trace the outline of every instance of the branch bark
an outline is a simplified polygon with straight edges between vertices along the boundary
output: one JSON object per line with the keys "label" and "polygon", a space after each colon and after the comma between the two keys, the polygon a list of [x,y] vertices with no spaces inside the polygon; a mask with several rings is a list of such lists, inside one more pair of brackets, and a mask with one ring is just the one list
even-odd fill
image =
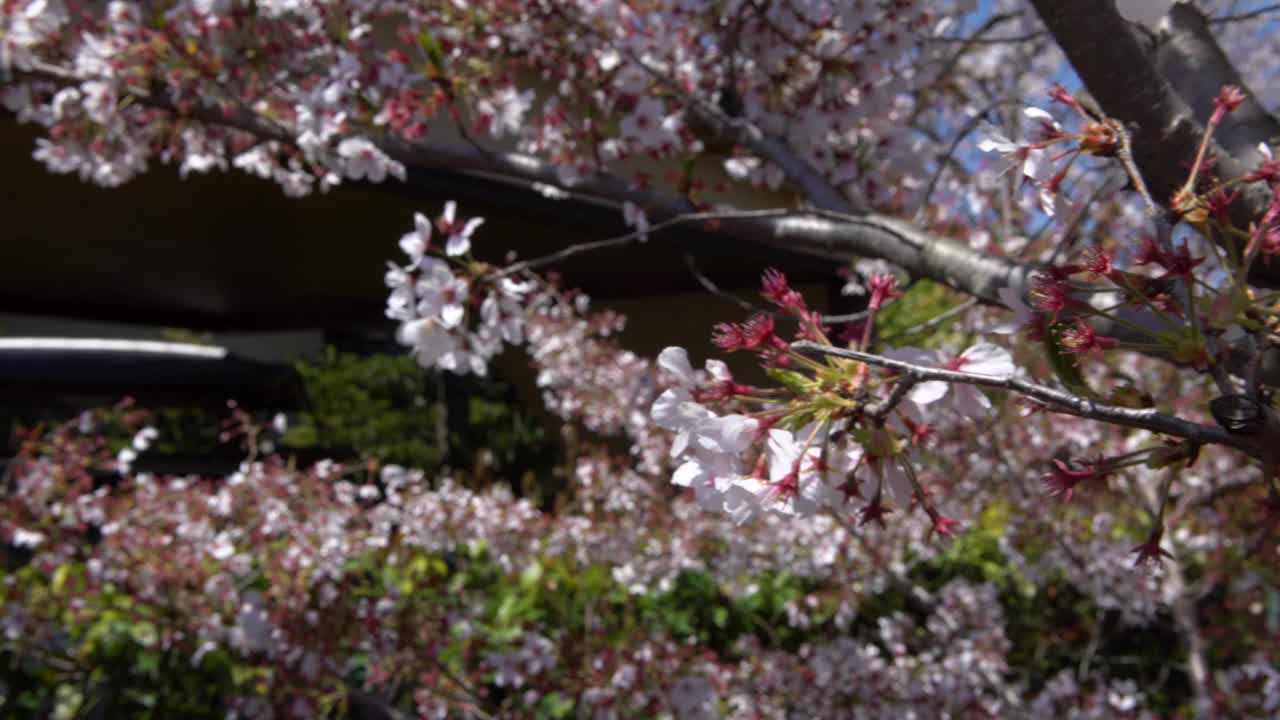
{"label": "branch bark", "polygon": [[[1193,28],[1204,20],[1197,10],[1181,2],[1174,7],[1175,21],[1163,60],[1160,65],[1116,9],[1114,0],[1032,0],[1033,5],[1095,100],[1107,115],[1137,128],[1133,134],[1133,157],[1156,201],[1166,203],[1181,188],[1205,131],[1197,111],[1206,101],[1210,107],[1220,85],[1214,85],[1207,98],[1201,97],[1211,82],[1240,78],[1205,29],[1203,34]],[[1271,196],[1262,183],[1244,186],[1242,196],[1233,207],[1232,221],[1242,229],[1265,211]],[[1243,176],[1256,165],[1254,153],[1241,157],[1216,140],[1210,147],[1222,178]],[[1265,125],[1256,108],[1246,114],[1247,122],[1225,135],[1231,148],[1249,144],[1245,138]],[[1280,266],[1268,269],[1256,265],[1250,278],[1270,286],[1280,285]],[[1206,79],[1195,78],[1202,69],[1213,74]],[[1189,106],[1186,96],[1194,97]]]}
{"label": "branch bark", "polygon": [[791,349],[849,359],[903,373],[912,383],[935,380],[1011,391],[1040,402],[1050,411],[1140,429],[1167,436],[1181,438],[1200,445],[1221,445],[1239,450],[1262,462],[1275,463],[1280,448],[1269,447],[1266,438],[1274,439],[1271,433],[1261,436],[1235,435],[1218,426],[1196,423],[1152,409],[1132,408],[1101,403],[1060,390],[1013,377],[995,376],[923,366],[872,354],[825,345],[809,341],[792,343]]}
{"label": "branch bark", "polygon": [[1154,60],[1157,68],[1198,118],[1207,118],[1212,111],[1213,99],[1223,85],[1235,85],[1245,90],[1246,100],[1222,122],[1215,134],[1215,140],[1248,167],[1256,165],[1264,159],[1257,149],[1258,144],[1280,136],[1280,122],[1262,106],[1216,40],[1207,17],[1191,3],[1176,3],[1167,15],[1167,25],[1163,26],[1154,48]]}

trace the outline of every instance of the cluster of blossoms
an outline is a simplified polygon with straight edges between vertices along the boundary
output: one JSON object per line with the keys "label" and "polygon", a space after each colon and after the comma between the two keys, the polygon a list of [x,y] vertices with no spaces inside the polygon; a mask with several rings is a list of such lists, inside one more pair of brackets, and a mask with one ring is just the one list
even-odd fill
{"label": "cluster of blossoms", "polygon": [[[1071,206],[1063,191],[1064,182],[1075,163],[1082,157],[1118,158],[1132,177],[1138,178],[1130,153],[1128,131],[1115,120],[1096,115],[1061,85],[1054,85],[1049,94],[1051,99],[1072,109],[1079,120],[1079,127],[1073,131],[1067,131],[1050,113],[1039,107],[1031,106],[1023,108],[1022,115],[1035,128],[1034,139],[1020,142],[1011,140],[998,129],[988,125],[977,145],[980,151],[1000,154],[999,172],[1001,176],[1017,167],[1019,177],[1030,181],[1036,187],[1040,210],[1048,216],[1067,216]],[[1145,189],[1139,178],[1136,184],[1150,207],[1151,199],[1145,195]]]}
{"label": "cluster of blossoms", "polygon": [[[1207,152],[1216,129],[1246,98],[1238,88],[1224,85],[1214,100],[1206,131],[1184,183],[1169,200],[1169,216],[1155,219],[1155,233],[1145,227],[1120,235],[1120,240],[1093,243],[1079,252],[1075,262],[1057,262],[1059,247],[1034,275],[1027,300],[1009,288],[1000,296],[1017,314],[1012,324],[1032,340],[1047,342],[1056,351],[1073,356],[1072,363],[1116,349],[1141,351],[1157,348],[1174,360],[1202,371],[1231,363],[1232,354],[1256,354],[1275,318],[1275,309],[1248,290],[1248,276],[1255,259],[1267,263],[1280,248],[1275,224],[1280,216],[1280,174],[1267,146],[1259,146],[1260,166],[1240,177],[1224,181],[1213,173],[1214,160]],[[1068,134],[1050,118],[1040,119],[1045,139],[1038,143],[1020,144],[988,139],[979,144],[984,150],[1001,152],[1052,195],[1076,156],[1119,157],[1154,214],[1154,207],[1127,155],[1127,135],[1114,120],[1095,118],[1059,86],[1050,94],[1077,111],[1083,121],[1080,131]],[[1245,232],[1232,227],[1231,212],[1244,184],[1266,182],[1273,196],[1267,212]],[[1207,233],[1207,237],[1235,236],[1243,240],[1239,251],[1225,252],[1211,241],[1189,234],[1176,237],[1174,224],[1181,222]],[[1073,145],[1053,159],[1070,156],[1061,169],[1045,180],[1045,149],[1061,141]],[[1232,395],[1231,385],[1217,369],[1219,390]],[[1086,386],[1074,385],[1072,391],[1093,394]],[[1063,467],[1060,479],[1071,473]],[[1069,485],[1061,489],[1069,497]]]}
{"label": "cluster of blossoms", "polygon": [[[1131,375],[1114,374],[1089,380],[1087,359],[1097,368],[1113,349],[1148,352],[1153,348],[1179,363],[1211,376],[1221,396],[1210,405],[1215,422],[1234,434],[1258,433],[1268,416],[1260,401],[1257,367],[1276,311],[1246,287],[1251,262],[1274,251],[1268,237],[1280,210],[1274,194],[1276,169],[1265,146],[1260,149],[1261,165],[1241,177],[1224,181],[1213,173],[1214,159],[1207,153],[1215,131],[1246,99],[1238,87],[1223,86],[1213,101],[1213,109],[1184,184],[1169,198],[1167,216],[1154,218],[1155,234],[1146,229],[1085,247],[1075,262],[1045,264],[1032,277],[1028,301],[1010,289],[1000,295],[1017,316],[1004,330],[1013,330],[1046,347],[1062,385],[1081,396],[1133,408],[1155,408],[1157,394],[1138,390]],[[1055,194],[1073,160],[1084,155],[1118,158],[1154,216],[1157,212],[1128,153],[1128,135],[1116,121],[1087,112],[1081,103],[1056,85],[1051,97],[1075,110],[1082,122],[1079,131],[1068,133],[1043,111],[1027,109],[1041,126],[1042,140],[1021,145],[993,137],[983,141],[982,150],[1001,152],[1045,193]],[[1192,441],[1134,445],[1115,455],[1082,460],[1055,457],[1043,480],[1050,494],[1069,502],[1080,488],[1125,471],[1166,470],[1167,478],[1149,502],[1153,523],[1145,541],[1134,548],[1138,563],[1172,556],[1163,546],[1169,489],[1183,464],[1188,468],[1198,461],[1199,445]],[[1270,209],[1246,232],[1232,230],[1231,209],[1245,183],[1266,182],[1274,192]],[[1069,158],[1055,174],[1042,171],[1047,147],[1067,142],[1068,148],[1048,161]],[[1224,253],[1212,239],[1233,234],[1245,241],[1240,249]],[[1179,221],[1206,234],[1174,236]],[[1254,370],[1240,370],[1241,357],[1253,356]],[[1247,477],[1253,471],[1240,468],[1233,471]]]}
{"label": "cluster of blossoms", "polygon": [[[694,372],[683,348],[669,348],[657,358],[662,374],[655,379],[648,363],[606,341],[620,326],[616,317],[606,312],[588,316],[586,298],[528,278],[518,286],[504,273],[473,262],[455,276],[447,259],[451,249],[433,253],[429,240],[430,224],[419,215],[419,231],[406,235],[401,244],[413,262],[388,272],[388,317],[402,321],[397,334],[424,366],[456,371],[479,370],[504,342],[526,345],[550,408],[566,419],[580,419],[592,432],[626,432],[633,438],[644,469],[658,468],[664,443],[654,440],[642,413],[650,404],[654,425],[674,432],[669,453],[681,459],[672,479],[678,486],[692,487],[703,506],[730,514],[740,524],[762,509],[797,516],[828,510],[880,521],[892,509],[883,502],[886,493],[900,512],[918,504],[941,534],[953,534],[957,522],[938,511],[913,470],[913,453],[925,444],[939,418],[980,418],[992,410],[990,399],[974,387],[935,381],[915,383],[891,407],[873,408],[872,396],[902,381],[838,359],[819,364],[794,351],[776,334],[774,314],[761,314],[740,325],[724,324],[717,329],[717,343],[726,350],[750,350],[796,394],[792,397],[738,383],[724,362],[708,361],[705,376]],[[1015,369],[1009,351],[983,341],[957,354],[903,347],[887,352],[887,357],[997,378],[1013,376]],[[827,339],[820,318],[778,272],[770,271],[764,278],[764,297],[800,324],[796,339]],[[868,282],[871,307],[877,310],[896,292],[893,275],[873,275]],[[719,415],[705,404],[756,404],[750,412]],[[874,327],[874,311],[863,326],[863,343],[868,342]],[[458,363],[459,348],[468,348],[475,367]],[[439,225],[451,224],[455,207],[450,203]]]}
{"label": "cluster of blossoms", "polygon": [[[654,422],[676,433],[671,453],[681,460],[671,479],[678,486],[692,487],[702,505],[727,513],[741,524],[760,511],[802,516],[825,512],[883,523],[886,513],[920,508],[940,535],[953,535],[959,522],[941,513],[917,474],[918,455],[941,421],[972,422],[989,414],[993,405],[983,392],[971,386],[910,379],[890,373],[872,373],[869,366],[833,357],[820,363],[792,349],[776,332],[775,314],[759,313],[744,323],[718,326],[715,342],[727,351],[747,350],[755,353],[767,373],[782,383],[781,389],[766,389],[738,383],[722,361],[707,361],[705,376],[694,372],[683,348],[667,348],[658,359],[671,385],[652,405]],[[996,379],[1012,377],[1016,370],[1008,350],[982,341],[957,354],[902,346],[885,352],[883,356],[919,365],[967,372]],[[771,270],[764,275],[762,296],[797,324],[795,341],[815,341],[830,347],[827,328],[780,273]],[[868,280],[869,310],[856,343],[861,349],[870,345],[879,309],[896,293],[894,276],[874,273]],[[743,411],[718,414],[707,403],[738,408]]]}
{"label": "cluster of blossoms", "polygon": [[232,168],[273,180],[297,196],[350,181],[405,177],[397,151],[423,139],[478,135],[549,161],[560,184],[571,185],[617,163],[632,163],[637,186],[665,183],[706,190],[739,180],[776,189],[784,175],[774,162],[745,147],[721,157],[721,172],[705,177],[668,177],[654,161],[685,158],[725,144],[706,120],[742,122],[793,144],[798,154],[851,197],[907,206],[918,202],[930,170],[932,142],[912,132],[905,121],[922,112],[921,94],[936,94],[943,103],[954,90],[943,79],[961,19],[978,5],[973,0],[818,3],[751,9],[737,2],[712,8],[675,0],[638,9],[626,1],[548,6],[488,2],[426,6],[412,2],[269,2],[183,0],[152,13],[136,3],[112,2],[93,13],[59,0],[24,0],[6,5],[0,19],[0,67],[21,81],[4,87],[5,108],[48,129],[36,156],[52,170],[115,186],[145,171],[151,159],[178,164],[182,174]]}
{"label": "cluster of blossoms", "polygon": [[616,336],[624,327],[624,318],[610,311],[592,312],[590,298],[581,292],[564,289],[528,271],[499,270],[470,257],[470,237],[483,220],[455,221],[456,205],[450,201],[434,225],[446,238],[443,248],[431,244],[433,223],[420,214],[415,217],[416,230],[403,236],[400,246],[409,257],[408,265],[391,265],[384,280],[390,290],[385,315],[399,323],[396,335],[424,368],[485,375],[490,361],[506,346],[522,346],[536,369],[536,381],[547,409],[563,419],[581,423],[588,431],[605,435],[624,434],[633,441],[632,452],[642,469],[651,472],[660,467],[670,441],[648,421],[646,411],[656,392],[652,362],[618,346]]}
{"label": "cluster of blossoms", "polygon": [[385,316],[400,323],[396,336],[400,343],[409,347],[422,367],[436,366],[457,373],[487,374],[489,361],[506,344],[520,344],[524,339],[523,298],[531,290],[528,285],[505,277],[484,286],[472,284],[464,271],[469,261],[470,237],[483,220],[478,217],[465,222],[455,219],[456,205],[450,202],[434,223],[440,234],[445,236],[444,248],[432,247],[432,222],[419,213],[415,217],[415,230],[403,236],[400,243],[410,262],[405,266],[391,265],[384,279],[390,291]]}

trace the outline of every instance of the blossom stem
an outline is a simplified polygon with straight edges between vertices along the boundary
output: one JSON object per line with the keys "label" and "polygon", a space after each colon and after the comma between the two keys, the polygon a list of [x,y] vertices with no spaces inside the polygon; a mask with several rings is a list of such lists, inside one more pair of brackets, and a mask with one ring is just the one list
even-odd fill
{"label": "blossom stem", "polygon": [[[1152,338],[1159,341],[1161,336],[1149,329],[1123,319],[1118,316],[1106,311],[1094,308],[1088,315],[1104,318],[1116,324]],[[1173,320],[1161,314],[1161,317],[1173,325]]]}
{"label": "blossom stem", "polygon": [[794,351],[793,347],[787,351],[786,356],[798,362],[816,373],[826,373],[832,369],[830,366],[817,362],[812,359]]}
{"label": "blossom stem", "polygon": [[903,453],[897,457],[900,468],[901,467],[911,483],[914,491],[920,501],[922,506],[929,507],[924,490],[918,479],[910,462]]}
{"label": "blossom stem", "polygon": [[[1163,320],[1170,325],[1175,327],[1180,324],[1164,312],[1142,292],[1137,288],[1132,285],[1127,275],[1121,275],[1124,287],[1130,294],[1141,299],[1144,305],[1153,311]],[[1142,330],[1147,334],[1155,335],[1148,330]],[[1113,318],[1118,322],[1120,322],[1118,318]]]}
{"label": "blossom stem", "polygon": [[1212,116],[1211,117],[1200,144],[1192,167],[1187,180],[1182,190],[1183,195],[1190,195],[1193,191],[1199,172],[1217,123]]}

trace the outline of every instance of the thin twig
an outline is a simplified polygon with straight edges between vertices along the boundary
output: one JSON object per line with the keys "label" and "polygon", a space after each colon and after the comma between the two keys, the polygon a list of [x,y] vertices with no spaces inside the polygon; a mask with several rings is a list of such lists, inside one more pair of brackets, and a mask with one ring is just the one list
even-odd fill
{"label": "thin twig", "polygon": [[748,301],[725,292],[708,277],[700,271],[695,258],[691,253],[685,253],[683,257],[686,265],[690,272],[703,288],[714,296],[721,298],[748,312],[753,312],[759,310],[757,306]]}
{"label": "thin twig", "polygon": [[1158,215],[1159,209],[1152,196],[1133,158],[1131,140],[1129,133],[1122,123],[1113,119],[1106,119],[1106,124],[1115,134],[1118,140],[1117,149],[1117,158],[1129,177],[1135,188],[1145,203],[1148,215],[1154,217]]}
{"label": "thin twig", "polygon": [[1209,24],[1223,24],[1250,20],[1272,12],[1280,11],[1280,3],[1277,3],[1250,11],[1209,19]]}
{"label": "thin twig", "polygon": [[1090,632],[1090,639],[1084,653],[1078,666],[1077,677],[1084,678],[1089,676],[1089,669],[1101,641],[1103,628],[1106,616],[1109,611],[1105,609],[1100,609],[1099,614],[1095,617],[1095,621]]}
{"label": "thin twig", "polygon": [[[847,314],[833,315],[823,315],[819,318],[822,323],[828,325],[834,325],[846,323],[857,322],[866,319],[871,312],[867,309]],[[887,299],[881,306],[881,311],[891,306],[897,301],[899,296],[895,296]]]}
{"label": "thin twig", "polygon": [[904,399],[914,386],[918,384],[919,380],[909,374],[898,379],[888,397],[882,402],[868,409],[867,414],[873,419],[880,422]]}
{"label": "thin twig", "polygon": [[928,185],[921,204],[920,213],[925,212],[930,205],[932,196],[942,176],[950,164],[958,147],[971,132],[977,128],[989,111],[1004,104],[1009,104],[1015,101],[1010,98],[1001,98],[990,103],[981,110],[973,115],[952,140],[945,153],[940,156],[938,168],[933,174]]}
{"label": "thin twig", "polygon": [[1122,183],[1120,187],[1113,189],[1108,187],[1108,180],[1110,176],[1106,176],[1085,201],[1080,208],[1072,217],[1065,227],[1059,240],[1046,264],[1055,265],[1063,250],[1067,249],[1072,243],[1089,214],[1091,206],[1104,194],[1111,194],[1124,188]]}
{"label": "thin twig", "polygon": [[[827,315],[821,316],[820,320],[823,324],[830,325],[840,324],[861,321],[869,316],[869,310],[863,310],[857,312],[839,315]],[[884,307],[888,306],[892,300],[885,302]]]}
{"label": "thin twig", "polygon": [[903,337],[907,337],[932,330],[940,326],[949,320],[963,313],[978,304],[978,298],[971,298],[915,326],[906,329],[882,339],[885,342]]}
{"label": "thin twig", "polygon": [[[1183,554],[1176,543],[1170,543],[1169,561],[1163,565],[1169,571],[1164,580],[1166,589],[1172,597],[1171,605],[1175,623],[1186,641],[1187,657],[1187,672],[1195,698],[1192,715],[1199,720],[1207,717],[1212,707],[1212,700],[1208,680],[1209,667],[1204,639],[1196,613],[1195,603],[1184,574],[1181,559]],[[1156,523],[1164,523],[1163,512],[1175,472],[1170,468],[1158,491],[1149,483],[1139,483],[1139,490],[1149,504],[1155,507]]]}
{"label": "thin twig", "polygon": [[635,242],[645,242],[653,234],[678,225],[692,222],[727,219],[743,219],[777,217],[791,215],[794,211],[786,209],[766,209],[764,210],[732,211],[710,211],[687,213],[675,216],[644,229],[640,229],[607,239],[571,245],[552,253],[528,260],[515,263],[495,272],[493,278],[500,278],[552,264],[578,254],[623,246]]}

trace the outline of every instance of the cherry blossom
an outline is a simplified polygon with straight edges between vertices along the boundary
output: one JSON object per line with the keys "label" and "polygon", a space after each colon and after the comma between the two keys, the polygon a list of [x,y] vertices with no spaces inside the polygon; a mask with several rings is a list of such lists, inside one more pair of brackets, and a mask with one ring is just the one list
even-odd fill
{"label": "cherry blossom", "polygon": [[1043,149],[1014,142],[993,127],[986,127],[976,147],[985,152],[999,153],[1002,157],[997,169],[997,175],[1003,175],[1016,169],[1019,176],[1038,181],[1048,177],[1046,173],[1048,166]]}
{"label": "cherry blossom", "polygon": [[470,250],[470,240],[473,233],[483,222],[483,218],[473,218],[463,222],[455,219],[456,203],[451,201],[446,203],[442,217],[437,221],[441,231],[446,237],[445,253],[449,256],[466,255]]}
{"label": "cherry blossom", "polygon": [[[898,348],[886,352],[886,356],[914,362],[995,377],[1011,377],[1017,370],[1010,353],[1005,349],[987,342],[980,342],[955,355],[939,351],[914,348]],[[949,406],[963,417],[977,418],[986,415],[992,407],[990,400],[981,390],[969,385],[955,385],[940,381],[927,381],[919,384],[908,395],[909,399],[918,405],[927,406],[949,397]]]}

